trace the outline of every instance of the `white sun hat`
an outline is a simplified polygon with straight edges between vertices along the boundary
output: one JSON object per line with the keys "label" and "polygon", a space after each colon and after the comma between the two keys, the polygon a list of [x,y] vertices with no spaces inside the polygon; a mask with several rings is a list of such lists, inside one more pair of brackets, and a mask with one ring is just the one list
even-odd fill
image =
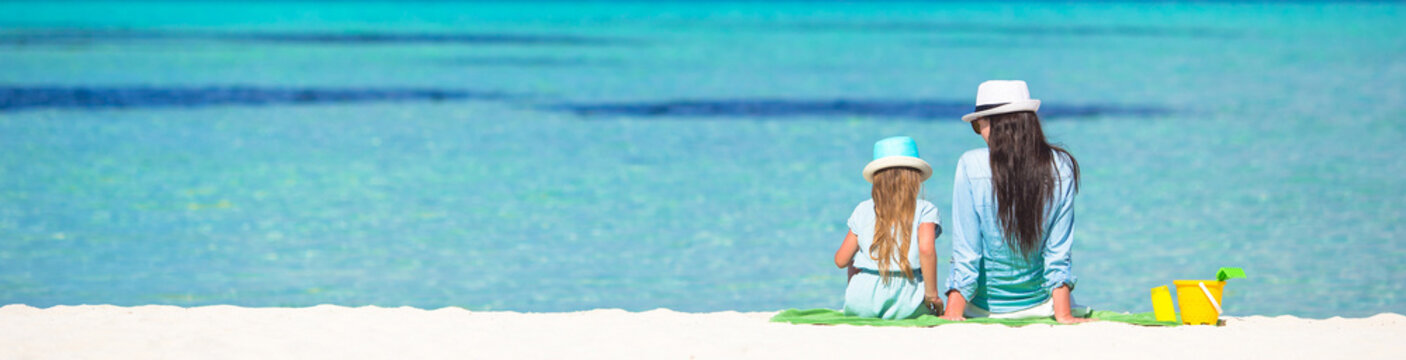
{"label": "white sun hat", "polygon": [[974,112],[963,116],[962,120],[969,123],[983,117],[992,115],[1025,111],[1037,112],[1041,101],[1030,98],[1026,82],[1019,80],[992,80],[983,82],[979,85],[975,108]]}
{"label": "white sun hat", "polygon": [[921,181],[926,181],[932,174],[931,166],[919,157],[918,150],[915,142],[911,137],[903,136],[896,136],[883,139],[875,143],[873,160],[867,164],[863,171],[863,175],[866,180],[873,184],[873,175],[881,170],[893,167],[906,167],[913,168],[919,171],[921,175]]}

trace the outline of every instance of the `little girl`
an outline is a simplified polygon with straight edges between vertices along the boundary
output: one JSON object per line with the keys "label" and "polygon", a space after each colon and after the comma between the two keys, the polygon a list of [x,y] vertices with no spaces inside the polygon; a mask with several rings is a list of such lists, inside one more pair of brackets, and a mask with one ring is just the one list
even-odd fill
{"label": "little girl", "polygon": [[939,315],[940,302],[936,285],[937,260],[934,242],[940,231],[937,208],[932,204],[919,198],[922,184],[932,173],[931,166],[919,157],[914,139],[901,136],[880,140],[874,144],[874,159],[864,168],[863,176],[872,184],[871,199],[860,203],[848,220],[849,232],[835,255],[835,264],[841,268],[851,268],[851,277],[846,291],[844,314],[864,317],[890,319],[912,318],[925,314]]}

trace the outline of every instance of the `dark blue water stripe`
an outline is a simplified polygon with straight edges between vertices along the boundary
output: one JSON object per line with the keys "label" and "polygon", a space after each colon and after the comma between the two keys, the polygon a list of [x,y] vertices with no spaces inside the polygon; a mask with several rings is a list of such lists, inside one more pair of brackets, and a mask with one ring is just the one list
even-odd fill
{"label": "dark blue water stripe", "polygon": [[600,59],[591,59],[560,57],[457,57],[442,60],[436,62],[443,65],[459,66],[510,67],[577,67],[600,66],[611,66],[622,65],[620,61]]}
{"label": "dark blue water stripe", "polygon": [[1129,25],[1053,25],[1031,24],[996,24],[945,22],[897,21],[876,22],[856,21],[810,21],[763,25],[756,25],[761,29],[813,32],[825,31],[917,33],[948,34],[989,34],[1013,36],[1068,37],[1103,37],[1107,36],[1138,37],[1218,38],[1223,39],[1244,37],[1246,32],[1225,28],[1197,27],[1172,27]]}
{"label": "dark blue water stripe", "polygon": [[[667,117],[735,117],[760,118],[862,116],[868,117],[922,119],[942,119],[955,118],[971,112],[973,107],[970,101],[944,100],[882,100],[848,99],[813,100],[767,99],[729,99],[725,100],[688,100],[653,102],[604,103],[569,103],[544,106],[541,109],[570,112],[583,116]],[[1121,116],[1147,117],[1171,113],[1169,109],[1156,107],[1103,104],[1068,106],[1046,104],[1040,108],[1041,117],[1054,118],[1068,117]]]}
{"label": "dark blue water stripe", "polygon": [[373,32],[349,32],[347,33],[270,33],[214,34],[210,37],[221,39],[295,43],[346,43],[350,44],[401,43],[437,43],[535,45],[615,45],[628,43],[621,40],[565,35],[534,35],[490,33],[409,33]]}
{"label": "dark blue water stripe", "polygon": [[204,40],[281,43],[362,44],[429,43],[502,45],[545,45],[590,46],[638,44],[638,41],[623,39],[557,34],[471,33],[425,33],[354,31],[342,32],[225,32],[110,30],[50,29],[0,32],[0,44],[11,45],[76,44],[104,41],[168,40]]}
{"label": "dark blue water stripe", "polygon": [[39,108],[86,109],[115,108],[174,107],[195,107],[219,105],[252,105],[342,103],[398,101],[440,101],[482,99],[505,99],[506,95],[496,93],[433,89],[390,89],[316,88],[293,88],[233,86],[187,87],[57,87],[29,86],[0,86],[0,112]]}

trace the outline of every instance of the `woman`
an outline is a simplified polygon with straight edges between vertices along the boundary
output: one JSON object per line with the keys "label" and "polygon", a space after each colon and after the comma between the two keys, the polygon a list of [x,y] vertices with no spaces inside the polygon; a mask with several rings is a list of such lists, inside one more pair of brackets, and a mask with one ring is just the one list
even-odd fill
{"label": "woman", "polygon": [[1037,114],[1040,101],[1031,99],[1024,81],[988,81],[979,85],[976,112],[963,117],[988,144],[988,148],[967,151],[960,159],[955,174],[953,201],[953,268],[948,279],[948,301],[943,318],[958,321],[971,317],[991,317],[1006,318],[1054,316],[1061,323],[1086,322],[1087,310],[1073,305],[1071,294],[1077,280],[1071,271],[1072,226],[1074,221],[1073,202],[1080,181],[1077,161],[1067,151],[1046,142]]}

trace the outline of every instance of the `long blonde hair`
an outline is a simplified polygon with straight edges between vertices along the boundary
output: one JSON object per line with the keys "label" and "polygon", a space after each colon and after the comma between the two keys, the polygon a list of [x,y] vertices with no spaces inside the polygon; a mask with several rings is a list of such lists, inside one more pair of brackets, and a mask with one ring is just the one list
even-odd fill
{"label": "long blonde hair", "polygon": [[888,284],[891,276],[889,267],[894,258],[898,259],[899,268],[909,281],[914,280],[914,275],[907,255],[911,246],[912,229],[917,200],[922,183],[922,175],[917,169],[903,167],[895,167],[882,170],[873,175],[872,197],[876,214],[874,238],[869,250],[870,258],[875,260],[883,283]]}

